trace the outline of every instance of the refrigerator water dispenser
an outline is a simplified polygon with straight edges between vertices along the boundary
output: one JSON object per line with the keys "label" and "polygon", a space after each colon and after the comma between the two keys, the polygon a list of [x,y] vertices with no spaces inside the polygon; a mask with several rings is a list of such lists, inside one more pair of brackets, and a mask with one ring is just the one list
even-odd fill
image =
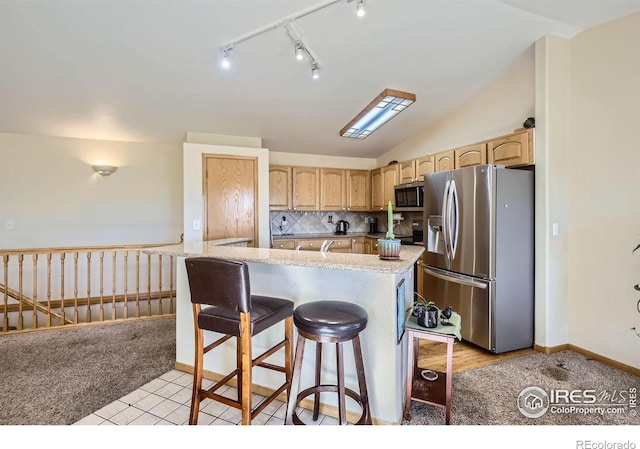
{"label": "refrigerator water dispenser", "polygon": [[442,232],[442,215],[432,215],[428,217],[427,236],[427,251],[433,253],[444,254],[444,240]]}

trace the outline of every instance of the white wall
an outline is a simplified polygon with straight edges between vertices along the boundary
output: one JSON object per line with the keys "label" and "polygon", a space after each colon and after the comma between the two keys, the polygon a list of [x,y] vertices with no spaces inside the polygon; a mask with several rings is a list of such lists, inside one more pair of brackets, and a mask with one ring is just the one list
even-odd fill
{"label": "white wall", "polygon": [[[0,248],[14,248],[162,243],[177,242],[182,231],[182,158],[180,145],[138,143],[12,134],[0,134]],[[118,166],[118,171],[109,176],[100,176],[92,170],[91,165],[100,162]],[[14,223],[14,230],[6,229],[7,220]]]}
{"label": "white wall", "polygon": [[367,158],[345,157],[294,153],[270,152],[270,153],[270,164],[275,165],[292,165],[318,167],[353,169],[362,169],[371,170],[376,168],[376,158]]}
{"label": "white wall", "polygon": [[387,165],[392,160],[402,161],[471,144],[513,132],[513,130],[521,127],[526,118],[534,115],[535,88],[534,63],[534,50],[533,46],[507,69],[504,75],[482,91],[438,122],[413,135],[378,158],[377,163],[378,167]]}
{"label": "white wall", "polygon": [[183,199],[184,215],[184,242],[199,242],[203,240],[203,230],[193,230],[193,220],[200,220],[201,225],[204,221],[203,187],[202,176],[203,172],[202,161],[202,154],[219,154],[257,157],[258,163],[258,238],[260,247],[269,247],[269,171],[269,151],[265,148],[255,148],[226,145],[216,145],[189,143],[183,143],[184,195]]}
{"label": "white wall", "polygon": [[633,326],[640,328],[640,315],[635,307],[640,294],[631,287],[640,281],[640,254],[632,255],[631,251],[640,241],[640,12],[583,32],[571,40],[569,109],[571,116],[569,126],[568,215],[570,228],[568,246],[569,339],[572,344],[640,369],[640,338],[629,329]]}

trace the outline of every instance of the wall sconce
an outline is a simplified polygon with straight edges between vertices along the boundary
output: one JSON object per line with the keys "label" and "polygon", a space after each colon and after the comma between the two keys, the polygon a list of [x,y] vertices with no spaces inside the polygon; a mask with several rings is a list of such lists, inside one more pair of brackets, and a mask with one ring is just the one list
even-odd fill
{"label": "wall sconce", "polygon": [[116,171],[118,167],[109,165],[92,165],[93,170],[99,174],[104,176],[108,176]]}

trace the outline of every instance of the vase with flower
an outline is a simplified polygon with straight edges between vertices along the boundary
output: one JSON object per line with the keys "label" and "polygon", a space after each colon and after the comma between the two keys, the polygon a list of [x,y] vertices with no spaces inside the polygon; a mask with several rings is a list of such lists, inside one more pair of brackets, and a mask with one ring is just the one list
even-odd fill
{"label": "vase with flower", "polygon": [[401,241],[395,238],[395,234],[393,232],[393,213],[391,200],[388,203],[388,225],[385,237],[378,239],[378,251],[380,259],[389,260],[398,260],[399,258],[401,246]]}

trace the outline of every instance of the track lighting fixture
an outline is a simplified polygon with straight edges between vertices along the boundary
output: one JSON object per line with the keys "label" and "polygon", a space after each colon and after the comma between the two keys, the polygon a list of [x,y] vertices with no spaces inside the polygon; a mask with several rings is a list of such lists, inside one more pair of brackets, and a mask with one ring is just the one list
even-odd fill
{"label": "track lighting fixture", "polygon": [[301,61],[303,58],[304,47],[302,43],[299,41],[297,41],[295,45],[295,56],[298,61]]}
{"label": "track lighting fixture", "polygon": [[[316,58],[304,42],[299,32],[293,25],[293,21],[306,16],[344,0],[326,0],[321,3],[303,10],[251,32],[237,38],[229,42],[221,47],[223,54],[221,64],[222,68],[228,69],[231,64],[230,53],[234,46],[248,40],[258,36],[268,31],[278,28],[283,28],[294,43],[295,52],[295,56],[298,61],[304,60],[305,53],[311,65],[312,79],[319,79],[319,65]],[[364,11],[363,0],[356,0],[356,14],[360,16],[364,15]],[[351,2],[355,0],[345,0],[348,2]]]}
{"label": "track lighting fixture", "polygon": [[223,57],[221,63],[222,69],[226,69],[230,68],[231,63],[229,54],[231,50],[230,48],[227,48],[223,50]]}

